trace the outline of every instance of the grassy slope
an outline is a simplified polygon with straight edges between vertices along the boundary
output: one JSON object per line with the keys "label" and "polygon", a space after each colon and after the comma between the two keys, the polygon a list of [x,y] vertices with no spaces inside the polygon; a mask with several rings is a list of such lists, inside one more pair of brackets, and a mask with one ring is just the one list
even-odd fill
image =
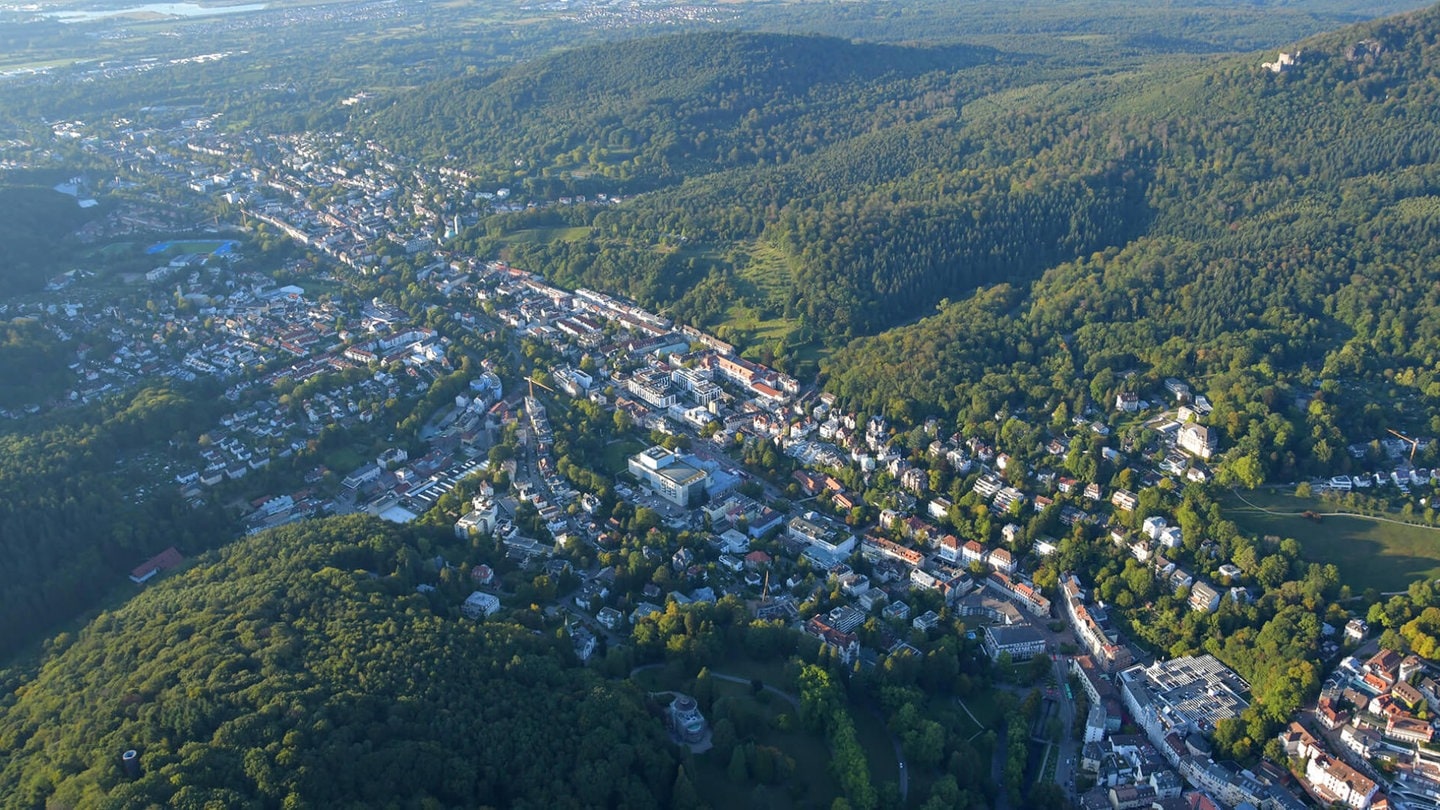
{"label": "grassy slope", "polygon": [[1318,522],[1299,516],[1302,511],[1330,512],[1336,508],[1318,499],[1303,499],[1281,493],[1246,493],[1244,498],[1259,507],[1288,514],[1269,514],[1247,505],[1232,495],[1224,500],[1226,516],[1244,531],[1258,536],[1271,535],[1294,538],[1300,542],[1305,557],[1316,562],[1333,563],[1339,567],[1343,581],[1358,589],[1374,587],[1382,591],[1402,590],[1417,579],[1440,577],[1440,530],[1386,522],[1359,516],[1327,516]]}

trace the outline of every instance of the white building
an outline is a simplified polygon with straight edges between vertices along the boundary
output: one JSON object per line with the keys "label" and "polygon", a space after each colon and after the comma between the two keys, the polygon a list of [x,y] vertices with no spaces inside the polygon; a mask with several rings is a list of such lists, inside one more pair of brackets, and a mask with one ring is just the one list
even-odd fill
{"label": "white building", "polygon": [[679,454],[659,446],[654,446],[631,457],[628,462],[629,472],[647,484],[665,499],[679,506],[690,507],[698,505],[703,498],[708,477],[708,473],[685,462]]}
{"label": "white building", "polygon": [[1218,450],[1218,440],[1216,432],[1204,426],[1193,423],[1189,423],[1181,427],[1177,440],[1177,445],[1180,449],[1207,461]]}
{"label": "white building", "polygon": [[476,619],[492,615],[500,609],[501,605],[499,600],[496,596],[479,591],[474,591],[461,606],[461,613],[468,618]]}

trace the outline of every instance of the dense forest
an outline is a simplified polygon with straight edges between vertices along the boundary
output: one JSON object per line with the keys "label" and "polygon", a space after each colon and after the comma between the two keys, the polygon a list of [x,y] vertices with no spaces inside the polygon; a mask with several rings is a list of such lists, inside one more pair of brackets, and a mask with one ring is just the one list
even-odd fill
{"label": "dense forest", "polygon": [[6,586],[0,590],[0,656],[6,656],[60,622],[91,608],[133,568],[172,544],[188,555],[228,540],[236,532],[234,523],[217,504],[195,509],[184,502],[169,481],[140,498],[136,489],[152,482],[124,465],[153,444],[163,444],[176,435],[192,435],[215,417],[205,402],[209,392],[154,387],[102,404],[47,419],[48,424],[30,424],[0,432],[0,519],[0,550],[7,564]]}
{"label": "dense forest", "polygon": [[0,222],[0,243],[5,245],[5,261],[0,263],[0,302],[16,294],[34,292],[43,288],[48,275],[55,273],[56,254],[64,250],[63,244],[74,230],[95,215],[95,211],[80,208],[75,197],[57,192],[51,187],[66,178],[56,172],[8,172],[0,183],[0,209],[8,213]]}
{"label": "dense forest", "polygon": [[834,358],[829,383],[850,402],[866,408],[950,413],[983,420],[1003,406],[1080,407],[1088,400],[1105,403],[1132,370],[1151,381],[1170,375],[1202,380],[1218,411],[1211,420],[1269,475],[1286,478],[1346,469],[1345,443],[1369,440],[1397,423],[1433,433],[1437,394],[1434,268],[1440,256],[1434,233],[1439,168],[1430,71],[1440,52],[1433,44],[1438,12],[1430,10],[1306,42],[1297,67],[1278,76],[1237,61],[1226,69],[1180,79],[1180,88],[1147,88],[1116,101],[1091,127],[1110,121],[1112,141],[1153,152],[1152,225],[1142,238],[1054,267],[1030,287],[997,288],[946,306],[933,318],[848,347]]}
{"label": "dense forest", "polygon": [[[569,642],[499,617],[482,623],[460,618],[457,605],[438,608],[416,590],[417,531],[353,516],[291,526],[246,539],[153,586],[116,611],[104,613],[82,631],[53,640],[43,669],[16,691],[10,682],[0,703],[0,799],[6,807],[69,806],[214,806],[665,807],[678,764],[660,720],[647,714],[640,692],[567,663]],[[143,775],[127,779],[118,757],[128,748],[139,751]]]}
{"label": "dense forest", "polygon": [[0,390],[0,408],[12,408],[42,400],[62,390],[74,377],[67,367],[71,355],[64,343],[34,320],[27,318],[15,318],[7,321],[0,319],[0,378],[7,382]]}

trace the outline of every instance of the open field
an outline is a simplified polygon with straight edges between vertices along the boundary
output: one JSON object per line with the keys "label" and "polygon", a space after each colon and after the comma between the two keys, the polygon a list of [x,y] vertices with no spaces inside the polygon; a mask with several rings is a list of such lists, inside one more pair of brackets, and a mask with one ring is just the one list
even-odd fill
{"label": "open field", "polygon": [[611,474],[617,474],[628,470],[628,458],[646,448],[640,442],[632,440],[620,440],[609,443],[604,449],[603,463],[605,471]]}
{"label": "open field", "polygon": [[1440,530],[1388,522],[1361,516],[1326,516],[1317,521],[1300,516],[1306,510],[1322,513],[1336,510],[1335,506],[1318,498],[1302,499],[1285,493],[1247,492],[1242,495],[1230,494],[1222,499],[1225,515],[1244,531],[1258,536],[1271,535],[1293,538],[1300,542],[1304,558],[1318,563],[1333,563],[1339,567],[1343,582],[1357,589],[1374,588],[1384,591],[1402,590],[1417,579],[1440,577]]}
{"label": "open field", "polygon": [[585,238],[592,229],[584,226],[574,227],[543,227],[520,230],[509,233],[499,239],[504,244],[543,244],[558,240],[569,242],[576,242]]}

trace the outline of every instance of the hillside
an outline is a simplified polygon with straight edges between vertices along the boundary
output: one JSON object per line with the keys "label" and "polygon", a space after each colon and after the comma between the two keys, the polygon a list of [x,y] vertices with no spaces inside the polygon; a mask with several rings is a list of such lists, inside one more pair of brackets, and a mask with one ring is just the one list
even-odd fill
{"label": "hillside", "polygon": [[594,174],[602,189],[627,192],[655,188],[725,167],[783,162],[885,123],[892,93],[919,75],[955,69],[992,56],[987,50],[966,48],[922,49],[855,43],[826,37],[757,34],[703,33],[623,41],[566,50],[516,66],[441,81],[402,93],[363,127],[407,153],[422,156],[452,155],[500,181],[532,169],[565,176],[583,190],[585,178]]}
{"label": "hillside", "polygon": [[43,288],[48,275],[55,274],[58,256],[68,256],[74,248],[66,239],[76,228],[96,217],[96,210],[80,209],[74,197],[56,192],[50,187],[67,179],[59,172],[8,172],[0,176],[0,208],[10,213],[0,221],[0,240],[6,247],[6,261],[0,264],[0,304],[14,295],[34,292]]}
{"label": "hillside", "polygon": [[[1282,49],[1301,56],[1281,73],[1261,67],[1276,51],[1113,73],[1029,61],[1022,69],[1007,54],[943,67],[932,49],[891,47],[869,51],[888,65],[843,71],[807,92],[836,99],[830,106],[796,102],[805,87],[762,73],[730,80],[739,63],[703,58],[670,61],[648,94],[618,66],[590,76],[597,99],[638,92],[646,109],[684,111],[668,123],[736,120],[711,90],[677,99],[674,90],[742,86],[762,75],[769,97],[784,99],[767,131],[790,150],[735,160],[676,160],[656,189],[616,208],[535,211],[494,217],[465,247],[504,255],[561,282],[615,290],[735,340],[793,372],[810,373],[814,347],[842,348],[823,366],[827,379],[849,404],[898,416],[936,414],[984,422],[1001,407],[1078,410],[1107,400],[1132,371],[1149,380],[1178,375],[1205,382],[1229,444],[1271,477],[1344,470],[1343,447],[1396,426],[1434,433],[1437,292],[1432,285],[1440,128],[1435,82],[1440,12],[1433,8],[1325,34]],[[489,92],[525,85],[528,93],[505,96],[516,143],[577,100],[577,89],[539,69],[489,81]],[[626,42],[626,65],[673,56],[676,44],[736,54],[759,45],[740,35]],[[771,62],[806,58],[808,38],[762,38]],[[565,240],[504,242],[504,233],[569,226]],[[586,125],[568,131],[581,151],[602,146]],[[709,129],[717,139],[736,135],[723,125]],[[948,300],[943,315],[915,323]]]}
{"label": "hillside", "polygon": [[1440,348],[1435,318],[1440,302],[1432,281],[1440,255],[1435,233],[1440,150],[1434,82],[1440,13],[1432,9],[1307,40],[1296,67],[1279,75],[1261,69],[1254,58],[1231,60],[1218,68],[1115,88],[1099,110],[1082,111],[1094,95],[1073,90],[1055,94],[1040,126],[1017,115],[992,121],[997,137],[1031,141],[1088,126],[1094,149],[1127,149],[1134,170],[1155,177],[1145,197],[1153,221],[1138,238],[1051,269],[1031,286],[1003,287],[949,306],[932,319],[847,347],[829,365],[831,383],[850,403],[868,408],[952,415],[983,422],[1003,406],[1049,413],[1062,402],[1074,413],[1088,400],[1105,404],[1130,370],[1153,382],[1170,375],[1199,380],[1217,408],[1210,421],[1268,476],[1285,480],[1347,468],[1346,443],[1367,440],[1398,424],[1423,432],[1440,429],[1431,416],[1439,402],[1433,360]]}
{"label": "hillside", "polygon": [[[499,617],[483,623],[460,619],[447,599],[415,593],[414,573],[420,566],[416,532],[369,519],[340,518],[288,527],[241,541],[150,588],[72,637],[56,638],[41,671],[23,684],[12,674],[0,704],[0,806],[217,806],[656,807],[665,805],[677,771],[662,724],[645,714],[638,691],[565,663],[569,645]],[[120,769],[120,752],[138,749],[145,774],[128,780]]]}

